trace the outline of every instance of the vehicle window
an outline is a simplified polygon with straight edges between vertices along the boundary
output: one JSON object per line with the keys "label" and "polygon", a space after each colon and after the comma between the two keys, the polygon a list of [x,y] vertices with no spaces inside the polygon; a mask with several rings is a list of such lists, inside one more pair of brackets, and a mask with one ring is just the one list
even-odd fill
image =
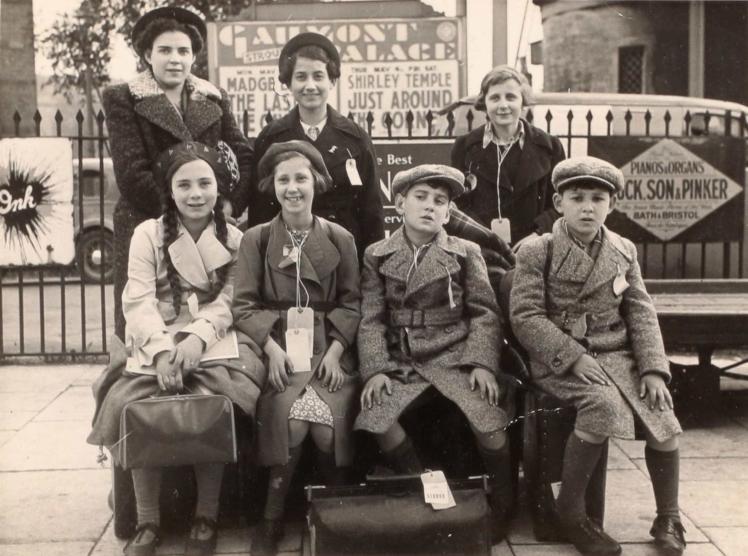
{"label": "vehicle window", "polygon": [[92,170],[84,170],[81,182],[81,189],[84,197],[99,197],[100,185],[99,172]]}

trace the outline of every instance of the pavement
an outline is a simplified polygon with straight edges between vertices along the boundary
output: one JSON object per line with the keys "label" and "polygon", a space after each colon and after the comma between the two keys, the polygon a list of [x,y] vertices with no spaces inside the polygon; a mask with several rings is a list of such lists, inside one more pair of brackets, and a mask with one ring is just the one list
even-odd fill
{"label": "pavement", "polygon": [[[85,443],[94,406],[90,387],[103,365],[0,365],[0,556],[43,555],[48,556],[121,555],[124,544],[112,531],[112,514],[106,502],[111,483],[111,470],[96,463],[97,448]],[[719,405],[709,412],[688,420],[681,444],[680,502],[689,545],[686,554],[692,556],[744,556],[748,551],[748,383],[723,378]],[[625,555],[646,556],[658,554],[647,535],[654,513],[654,502],[644,460],[643,442],[614,441],[610,448],[605,529],[623,544]],[[545,545],[535,542],[525,508],[513,523],[508,539],[493,548],[492,556],[578,555],[570,545]],[[221,528],[217,554],[251,555],[249,525]],[[301,523],[293,523],[280,547],[284,556],[304,555]],[[159,555],[183,554],[184,537],[172,534],[159,548]]]}

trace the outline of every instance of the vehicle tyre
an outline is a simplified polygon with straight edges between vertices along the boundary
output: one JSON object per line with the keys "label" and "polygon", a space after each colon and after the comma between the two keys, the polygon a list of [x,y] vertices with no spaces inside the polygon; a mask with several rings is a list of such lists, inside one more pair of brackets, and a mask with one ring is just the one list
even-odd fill
{"label": "vehicle tyre", "polygon": [[[113,246],[113,235],[109,230],[94,229],[85,231],[79,238],[76,247],[76,261],[82,280],[89,283],[100,283],[103,278],[104,283],[111,283],[113,279],[113,259],[114,255]],[[105,265],[102,269],[102,260]]]}

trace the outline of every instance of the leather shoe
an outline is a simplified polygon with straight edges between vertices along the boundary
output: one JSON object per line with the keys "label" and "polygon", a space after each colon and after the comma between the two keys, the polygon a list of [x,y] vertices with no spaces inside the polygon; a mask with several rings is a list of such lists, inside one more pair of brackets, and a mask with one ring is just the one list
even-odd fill
{"label": "leather shoe", "polygon": [[[216,520],[202,516],[196,516],[193,521],[191,528],[189,537],[186,544],[185,556],[210,556],[214,553],[217,542],[217,525]],[[206,538],[202,538],[208,532],[211,534]]]}
{"label": "leather shoe", "polygon": [[[132,539],[129,540],[124,549],[125,556],[150,556],[154,555],[161,540],[159,526],[151,522],[146,522],[138,526]],[[150,541],[143,543],[140,542],[145,531],[149,531],[153,534]]]}
{"label": "leather shoe", "polygon": [[684,536],[685,530],[679,518],[674,516],[658,516],[654,521],[649,534],[654,538],[654,543],[662,552],[668,556],[680,556],[686,548],[686,541]]}
{"label": "leather shoe", "polygon": [[562,526],[563,533],[567,540],[572,543],[579,552],[586,555],[616,555],[621,554],[622,550],[620,544],[611,537],[598,525],[587,517],[578,522],[564,523]]}
{"label": "leather shoe", "polygon": [[276,556],[278,549],[278,545],[284,534],[284,528],[283,521],[279,519],[263,519],[257,528],[251,544],[251,554],[254,556]]}

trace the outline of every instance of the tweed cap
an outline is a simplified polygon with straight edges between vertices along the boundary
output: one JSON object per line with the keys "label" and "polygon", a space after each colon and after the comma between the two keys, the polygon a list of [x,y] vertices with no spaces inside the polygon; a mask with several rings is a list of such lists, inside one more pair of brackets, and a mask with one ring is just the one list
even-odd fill
{"label": "tweed cap", "polygon": [[[134,47],[138,44],[139,37],[151,22],[157,19],[172,19],[185,24],[194,26],[198,31],[204,42],[206,41],[207,33],[206,24],[200,16],[193,12],[183,8],[175,7],[160,7],[147,12],[138,19],[131,31],[131,40]],[[144,53],[138,52],[139,56]]]}
{"label": "tweed cap", "polygon": [[314,169],[323,176],[325,183],[323,188],[317,193],[324,193],[332,187],[332,178],[327,169],[323,158],[319,151],[309,142],[301,140],[292,140],[289,141],[272,144],[263,155],[258,164],[258,179],[261,183],[267,177],[272,176],[278,156],[284,153],[291,152],[297,153],[308,159]]}
{"label": "tweed cap", "polygon": [[592,156],[580,156],[567,159],[557,164],[552,173],[552,184],[557,193],[563,187],[579,181],[591,181],[596,182],[610,189],[613,194],[622,191],[624,183],[623,172],[607,161]]}
{"label": "tweed cap", "polygon": [[279,59],[279,69],[282,60],[289,58],[300,48],[306,46],[317,46],[323,49],[326,53],[331,61],[338,67],[340,67],[340,57],[337,49],[331,41],[321,34],[312,32],[305,32],[297,35],[290,39],[283,47]]}
{"label": "tweed cap", "polygon": [[168,191],[171,186],[171,178],[182,165],[197,160],[203,160],[208,163],[215,173],[219,193],[224,196],[230,195],[231,190],[238,180],[238,168],[236,164],[236,158],[231,150],[227,145],[221,150],[214,149],[198,142],[191,141],[177,144],[168,148],[161,153],[156,160],[155,169],[156,176]]}
{"label": "tweed cap", "polygon": [[401,194],[405,195],[410,187],[418,183],[427,182],[431,184],[436,184],[448,186],[451,200],[465,192],[463,173],[456,169],[449,166],[437,164],[423,164],[397,173],[392,183],[392,195]]}

